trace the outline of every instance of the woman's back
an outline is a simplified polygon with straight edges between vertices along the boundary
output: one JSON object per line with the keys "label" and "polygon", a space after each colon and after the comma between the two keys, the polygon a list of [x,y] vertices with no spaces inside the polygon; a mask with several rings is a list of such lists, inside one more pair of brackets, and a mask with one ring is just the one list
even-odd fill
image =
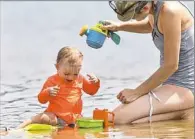
{"label": "woman's back", "polygon": [[[174,2],[179,4],[178,10],[179,8],[181,11],[181,6],[184,12],[180,12],[181,18],[181,30],[183,30],[181,33],[180,56],[179,54],[179,66],[177,71],[171,76],[168,79],[164,84],[172,84],[183,87],[188,88],[193,92],[194,92],[194,24],[192,20],[192,15],[190,15],[186,6],[179,2]],[[160,13],[162,8],[165,2],[159,1],[156,4],[155,9],[154,22],[153,33],[152,31],[153,40],[156,46],[160,51],[161,55],[160,56],[160,64],[162,65],[164,62],[164,37],[159,28]],[[173,7],[174,8],[177,10],[177,8]],[[186,17],[183,16],[186,15]]]}

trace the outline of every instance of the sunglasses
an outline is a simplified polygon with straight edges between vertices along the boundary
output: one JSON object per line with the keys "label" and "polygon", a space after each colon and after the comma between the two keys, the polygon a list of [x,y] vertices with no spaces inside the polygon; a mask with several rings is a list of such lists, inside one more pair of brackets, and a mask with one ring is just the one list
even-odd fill
{"label": "sunglasses", "polygon": [[124,16],[127,12],[128,11],[134,7],[135,5],[139,3],[139,1],[134,3],[127,8],[122,12],[119,12],[116,6],[113,2],[114,1],[109,1],[109,5],[113,10],[114,12],[122,16]]}

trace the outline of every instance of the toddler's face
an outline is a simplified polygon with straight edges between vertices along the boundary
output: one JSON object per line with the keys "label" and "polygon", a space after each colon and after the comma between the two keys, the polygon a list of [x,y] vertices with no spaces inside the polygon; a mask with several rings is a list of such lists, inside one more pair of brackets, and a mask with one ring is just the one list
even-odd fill
{"label": "toddler's face", "polygon": [[76,80],[80,72],[82,64],[82,60],[78,60],[76,63],[72,64],[70,64],[67,62],[66,61],[61,63],[57,65],[57,69],[59,76],[63,78],[65,81],[65,82],[70,83]]}

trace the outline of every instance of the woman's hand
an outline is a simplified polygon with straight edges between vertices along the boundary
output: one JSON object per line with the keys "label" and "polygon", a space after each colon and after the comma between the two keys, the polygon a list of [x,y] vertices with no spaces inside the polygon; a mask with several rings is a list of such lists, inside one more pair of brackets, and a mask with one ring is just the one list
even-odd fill
{"label": "woman's hand", "polygon": [[107,20],[102,21],[104,22],[104,24],[101,28],[101,29],[106,30],[115,31],[119,31],[120,25],[120,23]]}
{"label": "woman's hand", "polygon": [[130,103],[134,101],[140,97],[141,95],[134,89],[125,89],[121,91],[117,96],[117,97],[119,100],[120,101],[122,102],[120,103],[126,104]]}

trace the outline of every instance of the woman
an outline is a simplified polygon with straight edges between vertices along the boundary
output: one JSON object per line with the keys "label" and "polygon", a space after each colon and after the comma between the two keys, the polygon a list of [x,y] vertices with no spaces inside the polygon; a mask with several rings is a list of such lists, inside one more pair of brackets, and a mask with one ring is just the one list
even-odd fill
{"label": "woman", "polygon": [[176,1],[118,1],[114,2],[110,1],[109,5],[117,14],[118,19],[122,21],[127,21],[133,19],[133,21],[116,23],[111,21],[106,21],[104,26],[101,28],[116,31],[123,31],[139,33],[152,33],[153,40],[155,45],[160,51],[160,68],[148,79],[136,88],[134,89],[123,89],[116,97],[123,103],[114,110],[115,116],[115,123],[117,124],[138,123],[167,120],[180,119],[193,119],[194,108],[194,95],[193,97],[194,89],[194,19],[187,7],[180,2]]}

